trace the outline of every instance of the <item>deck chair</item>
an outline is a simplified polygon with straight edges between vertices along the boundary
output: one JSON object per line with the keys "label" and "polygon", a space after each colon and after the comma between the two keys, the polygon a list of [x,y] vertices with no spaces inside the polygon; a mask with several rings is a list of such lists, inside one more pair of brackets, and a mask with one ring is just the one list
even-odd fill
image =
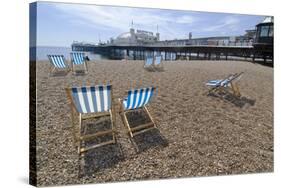
{"label": "deck chair", "polygon": [[[88,70],[87,60],[85,56],[85,53],[81,52],[72,52],[70,53],[71,59],[71,67],[73,74],[81,73],[83,74],[87,74]],[[82,69],[81,70],[81,65],[84,68]],[[80,69],[77,68],[80,67]]]}
{"label": "deck chair", "polygon": [[150,70],[153,71],[154,70],[153,61],[153,57],[150,57],[146,58],[144,65],[144,67],[146,70]]}
{"label": "deck chair", "polygon": [[226,90],[230,88],[235,96],[238,97],[242,96],[241,95],[240,90],[238,86],[237,82],[242,76],[243,72],[239,73],[231,74],[226,78],[224,79],[214,80],[210,80],[205,84],[210,87],[211,87],[208,92],[208,94],[215,92],[221,91],[222,90]]}
{"label": "deck chair", "polygon": [[50,75],[54,75],[56,73],[66,73],[66,75],[69,71],[69,67],[66,63],[66,61],[63,55],[47,55],[47,56],[49,60],[52,65],[51,69],[50,67],[50,71],[49,73]]}
{"label": "deck chair", "polygon": [[[157,88],[153,87],[148,87],[146,88],[136,89],[132,89],[127,92],[127,97],[123,99],[119,98],[120,112],[124,125],[127,127],[130,138],[132,138],[136,135],[147,131],[152,129],[157,128],[155,123],[146,106],[151,102],[153,95],[155,95]],[[136,127],[131,127],[129,123],[128,119],[126,115],[129,112],[141,110],[142,110],[148,115],[150,122],[145,124],[134,126]]]}
{"label": "deck chair", "polygon": [[[75,139],[75,144],[78,149],[78,153],[80,157],[84,155],[83,153],[89,150],[93,149],[110,144],[116,143],[115,128],[115,116],[114,109],[112,103],[112,85],[100,85],[98,86],[93,86],[66,88],[66,92],[70,102],[72,118],[72,124],[74,128],[74,132],[73,132]],[[104,116],[110,116],[111,124],[111,129],[105,130],[93,134],[81,135],[81,129],[83,125],[83,121],[87,119],[94,118],[102,117]],[[112,140],[100,142],[87,147],[85,145],[85,141],[90,141],[93,139],[98,139],[106,135],[112,136]],[[80,123],[75,123],[75,117],[78,117]]]}
{"label": "deck chair", "polygon": [[162,61],[162,56],[156,56],[154,61],[154,65],[155,69],[159,70],[163,70],[164,68]]}

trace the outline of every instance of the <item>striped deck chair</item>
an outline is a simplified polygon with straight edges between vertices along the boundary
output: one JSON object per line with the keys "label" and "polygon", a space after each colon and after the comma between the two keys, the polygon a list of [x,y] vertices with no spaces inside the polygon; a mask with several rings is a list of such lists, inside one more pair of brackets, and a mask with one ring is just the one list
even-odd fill
{"label": "striped deck chair", "polygon": [[52,65],[51,69],[50,70],[50,75],[54,75],[55,73],[54,71],[56,71],[56,73],[61,73],[62,72],[67,73],[69,72],[69,68],[63,55],[47,55],[47,56],[49,60]]}
{"label": "striped deck chair", "polygon": [[162,61],[162,56],[156,56],[154,62],[154,66],[156,69],[163,70],[164,67]]}
{"label": "striped deck chair", "polygon": [[[122,99],[119,98],[120,112],[123,122],[128,129],[128,132],[131,138],[132,138],[136,135],[147,131],[152,129],[157,128],[155,123],[146,106],[150,103],[153,96],[156,92],[157,88],[153,87],[146,87],[148,88],[135,89],[129,90],[126,98]],[[139,125],[137,126],[132,128],[129,123],[126,113],[134,111],[138,111],[136,110],[144,110],[144,111],[148,116],[150,120],[150,122],[145,124]]]}
{"label": "striped deck chair", "polygon": [[[80,73],[87,74],[88,70],[88,67],[87,62],[85,57],[85,53],[81,52],[72,52],[71,54],[70,52],[71,60],[71,64],[72,72],[75,74]],[[78,69],[78,67],[80,67],[83,66],[83,69]]]}
{"label": "striped deck chair", "polygon": [[235,96],[240,97],[241,95],[240,90],[238,86],[237,82],[242,76],[243,72],[239,73],[237,73],[229,75],[228,77],[224,79],[214,80],[210,80],[206,83],[206,87],[207,86],[211,87],[208,92],[210,95],[210,93],[219,91],[229,89],[227,88],[231,88],[232,91]]}
{"label": "striped deck chair", "polygon": [[146,58],[144,65],[144,68],[148,70],[154,70],[153,63],[153,57],[150,57]]}
{"label": "striped deck chair", "polygon": [[[72,115],[72,122],[74,129],[75,141],[77,149],[78,147],[78,152],[80,156],[85,152],[92,149],[106,145],[116,143],[115,130],[115,115],[112,103],[112,85],[100,85],[98,86],[93,86],[66,88],[67,95],[70,100],[71,109]],[[81,129],[83,125],[83,120],[91,118],[103,117],[104,116],[110,116],[111,124],[111,129],[104,130],[93,134],[81,135]],[[102,142],[95,144],[91,146],[85,147],[84,142],[89,140],[94,139],[100,138],[106,135],[112,135],[112,140]],[[74,119],[77,114],[79,119],[79,123],[74,124]]]}

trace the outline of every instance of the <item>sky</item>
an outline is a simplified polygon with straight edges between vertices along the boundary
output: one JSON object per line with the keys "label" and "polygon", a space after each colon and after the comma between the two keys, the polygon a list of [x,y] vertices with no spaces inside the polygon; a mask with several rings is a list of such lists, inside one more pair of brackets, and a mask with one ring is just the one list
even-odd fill
{"label": "sky", "polygon": [[262,21],[265,16],[220,13],[174,10],[152,9],[105,6],[78,4],[55,3],[47,2],[39,2],[37,8],[37,46],[53,46],[70,47],[73,41],[86,42],[91,43],[105,42],[111,38],[115,38],[122,33],[128,32],[133,23],[133,28],[150,31],[156,34],[157,28],[160,35],[160,40],[167,40],[188,38],[189,32],[192,32],[192,38],[216,36],[236,36],[245,34],[245,30],[254,29],[255,25]]}

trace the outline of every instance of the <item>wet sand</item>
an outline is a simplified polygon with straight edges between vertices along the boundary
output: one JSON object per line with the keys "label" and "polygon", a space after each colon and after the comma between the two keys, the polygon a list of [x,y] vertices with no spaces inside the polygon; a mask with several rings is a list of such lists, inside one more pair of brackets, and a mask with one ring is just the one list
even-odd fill
{"label": "wet sand", "polygon": [[[96,61],[89,63],[89,74],[82,76],[75,76],[69,73],[65,76],[49,77],[49,62],[37,62],[37,119],[36,124],[38,185],[54,185],[136,180],[185,177],[200,176],[209,176],[246,173],[273,172],[273,68],[241,61],[186,61],[164,62],[164,72],[148,72],[143,69],[143,61]],[[81,167],[76,149],[74,148],[69,103],[64,88],[70,86],[80,86],[84,83],[97,84],[112,80],[115,103],[117,105],[117,98],[125,96],[125,92],[130,88],[130,81],[137,81],[131,85],[144,86],[158,85],[159,93],[148,107],[160,131],[150,131],[135,138],[135,143],[141,148],[138,154],[130,140],[119,114],[116,115],[116,123],[118,144],[91,151],[86,154],[84,175],[79,175]],[[223,98],[204,95],[207,90],[204,82],[211,79],[223,78],[229,74],[241,71],[245,72],[239,83],[242,98],[238,99],[231,97]]]}

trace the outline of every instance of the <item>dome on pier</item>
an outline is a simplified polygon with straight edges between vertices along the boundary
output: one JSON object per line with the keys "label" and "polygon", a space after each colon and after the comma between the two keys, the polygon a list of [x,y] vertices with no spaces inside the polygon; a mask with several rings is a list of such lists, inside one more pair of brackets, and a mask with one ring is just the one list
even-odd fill
{"label": "dome on pier", "polygon": [[126,32],[121,34],[116,38],[121,39],[127,39],[132,37],[131,33],[130,32]]}

